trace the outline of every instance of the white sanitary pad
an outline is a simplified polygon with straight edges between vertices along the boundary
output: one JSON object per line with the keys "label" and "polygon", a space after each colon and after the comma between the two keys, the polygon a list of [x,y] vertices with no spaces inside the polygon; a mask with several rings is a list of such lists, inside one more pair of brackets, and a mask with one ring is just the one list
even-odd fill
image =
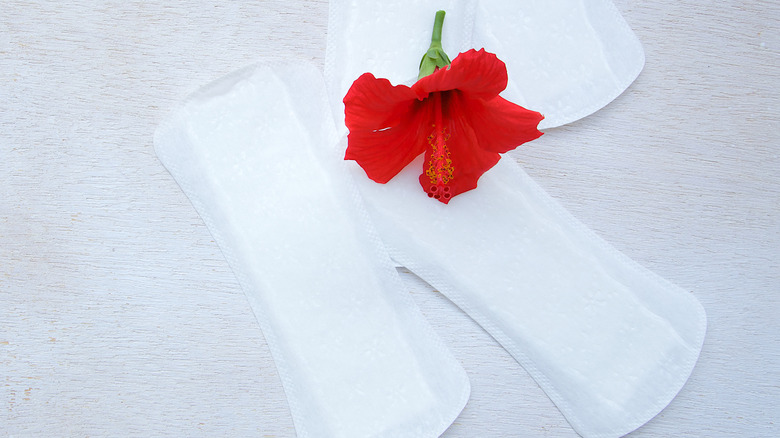
{"label": "white sanitary pad", "polygon": [[371,0],[363,1],[331,0],[325,73],[337,121],[343,121],[343,106],[338,106],[355,78],[368,70],[378,77],[389,78],[396,84],[413,82],[417,77],[418,63],[429,46],[435,11],[442,9],[447,12],[444,24],[443,47],[452,59],[465,50],[485,48],[507,64],[509,84],[502,96],[515,103],[546,115],[539,128],[550,128],[575,121],[600,109],[620,95],[636,79],[644,64],[644,53],[638,40],[610,0],[528,0],[520,2],[509,0]]}
{"label": "white sanitary pad", "polygon": [[[701,305],[692,295],[638,266],[579,223],[542,190],[513,161],[505,159],[481,177],[478,188],[454,198],[448,206],[432,200],[419,187],[418,175],[422,166],[419,158],[386,185],[373,183],[355,163],[353,167],[355,178],[377,229],[394,259],[415,272],[469,313],[527,369],[580,434],[587,437],[615,437],[631,432],[660,412],[680,390],[690,374],[701,350],[707,322]],[[354,79],[366,71],[397,84],[414,82],[418,60],[428,46],[430,35],[417,29],[431,30],[434,10],[445,9],[444,48],[452,57],[469,46],[461,31],[473,20],[471,44],[493,51],[507,63],[510,78],[509,89],[501,95],[545,114],[547,127],[576,120],[607,104],[629,85],[641,69],[644,59],[641,47],[610,1],[486,1],[448,5],[443,2],[383,2],[382,11],[362,4],[358,10],[339,0],[332,2],[326,77],[336,120],[343,120],[343,97]],[[397,29],[388,35],[389,24],[375,27],[361,24],[378,22],[399,23]],[[409,16],[415,17],[414,32],[404,28]],[[420,12],[428,15],[431,24],[417,23]],[[450,20],[452,11],[466,14]],[[368,56],[373,51],[387,56]]]}
{"label": "white sanitary pad", "polygon": [[468,399],[469,383],[463,370],[437,338],[408,295],[370,225],[341,157],[331,147],[337,140],[320,73],[310,66],[281,64],[246,68],[208,85],[190,97],[159,128],[154,139],[157,154],[195,206],[229,262],[249,300],[273,353],[285,390],[299,437],[434,437],[443,432],[456,417]]}

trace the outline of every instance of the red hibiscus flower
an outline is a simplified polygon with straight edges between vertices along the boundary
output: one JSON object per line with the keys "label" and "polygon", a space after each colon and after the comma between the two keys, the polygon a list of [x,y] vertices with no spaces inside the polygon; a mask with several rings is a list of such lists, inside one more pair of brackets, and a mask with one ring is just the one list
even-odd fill
{"label": "red hibiscus flower", "polygon": [[402,85],[394,86],[386,79],[378,79],[369,73],[362,74],[353,84],[344,98],[346,122],[349,132],[345,159],[354,160],[364,169],[368,177],[379,183],[386,183],[423,152],[425,160],[419,182],[429,196],[446,204],[456,195],[475,188],[481,175],[497,163],[500,155],[542,135],[536,128],[544,116],[512,103],[498,96],[506,87],[508,79],[505,64],[494,55],[483,50],[470,50],[458,55],[451,63],[420,79],[410,87]]}

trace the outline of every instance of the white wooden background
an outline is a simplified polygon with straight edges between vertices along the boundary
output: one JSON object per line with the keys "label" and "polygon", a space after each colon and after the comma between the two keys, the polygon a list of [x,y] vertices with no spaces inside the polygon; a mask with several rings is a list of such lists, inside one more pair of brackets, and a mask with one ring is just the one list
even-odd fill
{"label": "white wooden background", "polygon": [[[153,152],[152,133],[173,104],[199,86],[265,56],[295,57],[323,65],[328,2],[320,0],[225,2],[68,1],[0,1],[0,436],[234,436],[293,437],[294,431],[281,385],[267,347],[240,288],[201,220]],[[575,215],[632,258],[695,294],[708,310],[709,331],[701,358],[688,384],[666,410],[632,437],[780,436],[780,262],[780,5],[774,1],[616,0],[617,5],[646,47],[647,66],[632,88],[605,109],[572,125],[556,129],[511,155]],[[571,437],[576,435],[540,389],[504,350],[451,303],[409,274],[404,274],[420,306],[469,373],[473,388],[470,402],[445,437]]]}

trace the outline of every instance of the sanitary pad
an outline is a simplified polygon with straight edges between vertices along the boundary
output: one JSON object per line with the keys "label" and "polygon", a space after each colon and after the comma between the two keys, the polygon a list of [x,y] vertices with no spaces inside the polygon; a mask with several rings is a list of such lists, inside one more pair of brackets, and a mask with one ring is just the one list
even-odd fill
{"label": "sanitary pad", "polygon": [[343,121],[343,108],[340,103],[354,79],[366,71],[408,85],[417,78],[417,64],[429,46],[434,13],[440,9],[448,12],[444,24],[443,48],[452,58],[460,52],[483,48],[497,55],[507,65],[509,84],[502,97],[546,116],[539,129],[550,128],[575,121],[600,109],[620,95],[636,79],[644,64],[644,53],[638,40],[610,0],[527,0],[520,2],[509,0],[371,0],[363,1],[331,0],[325,73],[337,121]]}
{"label": "sanitary pad", "polygon": [[[505,158],[481,178],[477,189],[455,197],[448,206],[432,200],[419,188],[420,157],[387,184],[376,184],[354,163],[353,172],[373,221],[394,259],[430,283],[473,317],[527,369],[580,434],[587,437],[614,437],[631,432],[660,412],[684,385],[700,353],[706,328],[706,318],[700,303],[690,294],[637,265],[579,223],[538,186],[513,162]],[[353,80],[366,71],[397,84],[414,82],[419,58],[429,46],[430,33],[404,29],[407,18],[425,12],[432,21],[434,9],[447,9],[443,47],[451,56],[471,46],[487,48],[508,64],[510,87],[502,96],[545,114],[547,127],[576,120],[607,104],[630,84],[641,69],[644,59],[641,47],[610,1],[476,1],[449,10],[446,2],[385,2],[381,10],[367,6],[357,9],[339,0],[332,2],[326,77],[336,120],[344,120],[342,99]],[[387,35],[390,24],[375,27],[358,24],[379,22],[399,23],[398,29]],[[470,41],[461,32],[471,24],[472,34]],[[464,13],[450,21],[450,10]],[[413,28],[431,29],[421,22]],[[374,52],[388,56],[369,56]]]}
{"label": "sanitary pad", "polygon": [[406,292],[386,253],[373,231],[343,162],[332,147],[337,141],[334,122],[330,116],[321,75],[315,68],[303,64],[253,65],[210,84],[188,98],[156,132],[155,145],[158,156],[188,196],[219,245],[244,290],[271,349],[286,392],[298,437],[435,437],[444,431],[459,413],[468,398],[469,386],[465,373],[431,329]]}

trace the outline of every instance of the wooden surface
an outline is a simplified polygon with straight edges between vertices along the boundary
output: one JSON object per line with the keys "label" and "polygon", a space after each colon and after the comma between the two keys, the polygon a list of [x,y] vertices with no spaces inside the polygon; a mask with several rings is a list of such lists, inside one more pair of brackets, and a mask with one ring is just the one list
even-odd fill
{"label": "wooden surface", "polygon": [[[323,65],[327,24],[327,1],[191,2],[164,6],[143,1],[57,2],[5,0],[0,5],[0,436],[234,436],[293,437],[294,430],[275,366],[241,289],[201,220],[153,152],[152,135],[157,124],[176,102],[198,87],[262,57],[295,57]],[[725,2],[616,0],[617,5],[645,46],[647,67],[631,88],[603,111],[547,135],[511,155],[576,216],[632,258],[696,295],[709,313],[709,330],[702,356],[687,385],[667,409],[632,437],[780,436],[780,299],[780,120],[780,5],[775,1]],[[576,435],[540,389],[501,347],[446,299],[405,272],[415,299],[470,375],[473,397],[445,437],[570,437]]]}

